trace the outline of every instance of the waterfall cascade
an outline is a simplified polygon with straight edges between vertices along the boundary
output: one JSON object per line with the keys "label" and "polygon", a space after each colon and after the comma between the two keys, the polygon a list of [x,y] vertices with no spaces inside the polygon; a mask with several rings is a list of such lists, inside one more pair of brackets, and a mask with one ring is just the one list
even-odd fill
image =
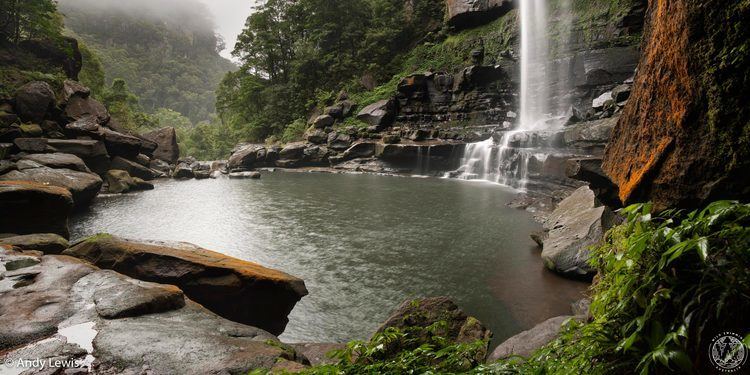
{"label": "waterfall cascade", "polygon": [[[553,150],[554,145],[547,141],[549,135],[562,126],[561,116],[553,115],[569,107],[563,95],[568,88],[568,79],[564,64],[555,64],[551,58],[549,31],[549,18],[547,0],[523,0],[519,2],[520,12],[520,108],[514,130],[504,131],[500,136],[467,145],[458,172],[458,178],[488,180],[524,190],[528,179],[530,162],[542,163]],[[564,35],[569,33],[565,16],[558,19],[558,29]],[[558,12],[564,14],[569,14],[569,0],[562,0]]]}

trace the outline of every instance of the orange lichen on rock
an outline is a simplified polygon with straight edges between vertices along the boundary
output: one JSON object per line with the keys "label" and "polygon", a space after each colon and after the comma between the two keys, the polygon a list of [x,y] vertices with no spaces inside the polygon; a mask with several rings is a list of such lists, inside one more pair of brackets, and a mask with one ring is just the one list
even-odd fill
{"label": "orange lichen on rock", "polygon": [[698,206],[708,201],[718,199],[750,199],[750,112],[744,101],[750,93],[750,49],[737,45],[748,44],[750,28],[745,27],[750,20],[750,1],[744,0],[738,3],[713,0],[694,2],[687,0],[650,0],[641,57],[632,93],[614,130],[603,161],[603,170],[619,188],[619,196],[624,204],[652,200],[657,208]]}

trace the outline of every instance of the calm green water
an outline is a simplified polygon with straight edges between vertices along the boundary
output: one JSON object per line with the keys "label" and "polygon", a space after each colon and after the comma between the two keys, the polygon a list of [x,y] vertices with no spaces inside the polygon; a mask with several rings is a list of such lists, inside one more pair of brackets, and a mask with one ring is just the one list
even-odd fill
{"label": "calm green water", "polygon": [[539,229],[528,213],[505,206],[514,196],[513,192],[497,185],[444,179],[275,172],[264,174],[262,180],[159,181],[154,191],[118,196],[100,197],[90,211],[75,218],[72,223],[73,238],[78,238],[100,232],[108,232],[129,238],[186,241],[233,256],[276,268],[304,279],[310,292],[295,308],[282,339],[291,342],[309,341],[326,342],[367,338],[399,303],[409,297],[447,295],[491,328],[497,342],[549,317],[570,313],[569,303],[580,297],[585,285],[563,279],[545,271],[529,233]]}

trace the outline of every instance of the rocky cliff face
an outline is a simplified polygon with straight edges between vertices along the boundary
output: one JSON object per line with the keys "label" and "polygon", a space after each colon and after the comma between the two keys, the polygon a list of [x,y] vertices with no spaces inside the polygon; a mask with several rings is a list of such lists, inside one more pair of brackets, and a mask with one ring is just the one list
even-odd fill
{"label": "rocky cliff face", "polygon": [[619,187],[619,197],[623,203],[651,200],[659,207],[687,207],[718,199],[747,199],[750,195],[750,107],[746,104],[750,93],[750,14],[750,1],[725,2],[721,1],[654,0],[649,3],[647,28],[643,44],[643,51],[633,91],[606,151],[603,169]]}

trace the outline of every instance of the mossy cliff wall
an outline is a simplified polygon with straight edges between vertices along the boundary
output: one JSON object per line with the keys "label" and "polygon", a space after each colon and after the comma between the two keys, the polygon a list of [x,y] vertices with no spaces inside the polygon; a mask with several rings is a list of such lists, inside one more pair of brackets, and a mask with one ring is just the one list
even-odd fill
{"label": "mossy cliff wall", "polygon": [[732,1],[650,0],[641,57],[632,95],[607,147],[603,169],[619,187],[619,195],[623,203],[651,200],[659,207],[688,207],[719,199],[749,199],[750,193],[750,65],[750,0]]}

